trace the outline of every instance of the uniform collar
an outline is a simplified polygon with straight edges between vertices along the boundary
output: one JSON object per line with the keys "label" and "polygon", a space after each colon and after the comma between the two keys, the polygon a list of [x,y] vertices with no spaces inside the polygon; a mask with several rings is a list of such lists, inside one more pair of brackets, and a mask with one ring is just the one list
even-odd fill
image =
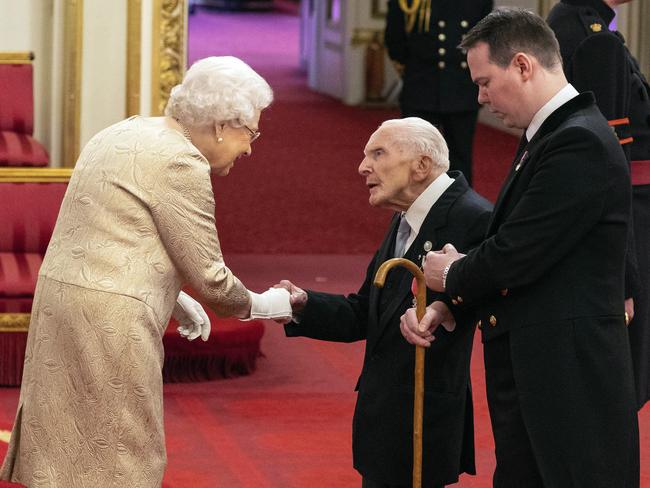
{"label": "uniform collar", "polygon": [[597,13],[603,20],[608,27],[611,22],[615,16],[615,11],[608,6],[603,0],[562,0],[562,3],[569,5],[582,7],[586,7],[593,8]]}

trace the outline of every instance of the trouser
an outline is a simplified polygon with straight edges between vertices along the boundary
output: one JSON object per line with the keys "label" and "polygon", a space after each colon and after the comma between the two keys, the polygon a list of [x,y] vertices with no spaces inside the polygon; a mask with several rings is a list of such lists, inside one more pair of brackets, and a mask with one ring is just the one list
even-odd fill
{"label": "trouser", "polygon": [[505,334],[484,344],[484,357],[486,373],[486,388],[491,422],[494,435],[497,463],[493,478],[493,488],[540,488],[544,487],[533,453],[521,412],[511,362],[509,334]]}

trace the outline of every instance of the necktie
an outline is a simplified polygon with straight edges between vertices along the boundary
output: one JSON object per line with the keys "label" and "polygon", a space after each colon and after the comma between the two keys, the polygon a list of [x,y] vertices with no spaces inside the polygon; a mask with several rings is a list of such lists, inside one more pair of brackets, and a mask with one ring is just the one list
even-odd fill
{"label": "necktie", "polygon": [[394,257],[402,257],[406,250],[406,244],[408,239],[410,235],[411,228],[406,219],[404,214],[402,214],[399,226],[397,232],[396,236]]}

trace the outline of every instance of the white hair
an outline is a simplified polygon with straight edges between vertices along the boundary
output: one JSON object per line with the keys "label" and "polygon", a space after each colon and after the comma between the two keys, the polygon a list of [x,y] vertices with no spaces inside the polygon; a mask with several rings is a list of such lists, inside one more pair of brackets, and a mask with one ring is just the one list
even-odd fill
{"label": "white hair", "polygon": [[216,57],[212,56],[195,62],[186,73],[181,84],[172,88],[169,100],[165,110],[165,115],[175,118],[185,125],[192,127],[200,127],[218,123],[228,123],[234,126],[241,126],[254,120],[257,112],[262,110],[272,103],[273,95],[272,90],[266,81],[248,65],[236,57],[228,56]]}
{"label": "white hair", "polygon": [[409,117],[401,119],[392,119],[384,121],[379,128],[386,128],[395,129],[398,131],[393,139],[393,143],[400,149],[415,156],[425,155],[431,158],[434,163],[434,167],[441,169],[446,172],[449,168],[449,150],[445,140],[437,128],[430,123],[418,117]]}

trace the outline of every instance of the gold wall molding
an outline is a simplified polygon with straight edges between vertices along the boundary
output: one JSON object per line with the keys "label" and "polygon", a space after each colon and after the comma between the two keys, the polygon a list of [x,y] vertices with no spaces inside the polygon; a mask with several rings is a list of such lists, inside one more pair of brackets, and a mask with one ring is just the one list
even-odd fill
{"label": "gold wall molding", "polygon": [[26,332],[28,331],[31,314],[29,313],[0,313],[0,333],[13,332]]}
{"label": "gold wall molding", "polygon": [[74,166],[80,150],[81,98],[82,57],[83,41],[83,0],[66,0],[64,7],[64,74],[63,87],[64,93],[63,100],[62,165],[69,168]]}
{"label": "gold wall molding", "polygon": [[141,45],[142,19],[142,0],[128,0],[127,25],[127,57],[126,80],[126,117],[141,113],[140,104],[141,91],[140,87],[141,79],[141,71],[142,49]]}
{"label": "gold wall molding", "polygon": [[186,0],[154,0],[152,41],[152,93],[151,114],[155,116],[163,113],[172,87],[181,82],[186,64],[187,13]]}
{"label": "gold wall molding", "polygon": [[68,182],[72,173],[72,168],[18,168],[4,167],[0,169],[0,183],[22,183],[26,182],[41,183]]}
{"label": "gold wall molding", "polygon": [[14,51],[10,51],[8,52],[0,52],[0,64],[31,64],[34,58],[34,53],[29,51],[24,52]]}

